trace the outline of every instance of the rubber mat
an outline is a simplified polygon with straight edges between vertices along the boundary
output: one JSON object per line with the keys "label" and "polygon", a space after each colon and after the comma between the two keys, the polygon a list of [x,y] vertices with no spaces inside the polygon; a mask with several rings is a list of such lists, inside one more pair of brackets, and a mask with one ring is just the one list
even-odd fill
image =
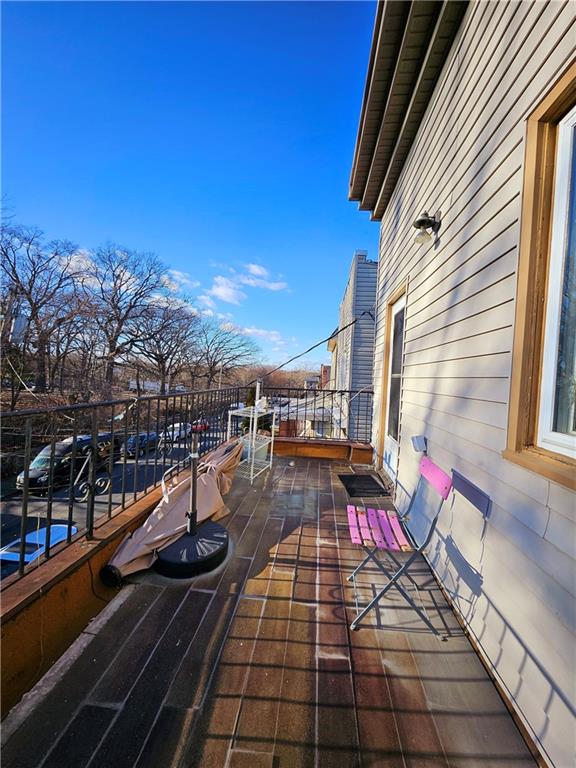
{"label": "rubber mat", "polygon": [[340,474],[338,477],[345,487],[347,492],[350,497],[377,497],[389,495],[384,487],[373,475],[367,474]]}

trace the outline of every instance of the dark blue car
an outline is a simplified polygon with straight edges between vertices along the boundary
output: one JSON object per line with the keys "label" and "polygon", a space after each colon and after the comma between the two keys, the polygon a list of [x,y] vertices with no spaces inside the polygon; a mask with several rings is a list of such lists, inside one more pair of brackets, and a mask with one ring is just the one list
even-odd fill
{"label": "dark blue car", "polygon": [[129,457],[139,456],[143,456],[146,452],[151,453],[156,449],[158,441],[158,436],[156,432],[143,432],[138,435],[133,435],[128,438],[122,449],[124,454]]}

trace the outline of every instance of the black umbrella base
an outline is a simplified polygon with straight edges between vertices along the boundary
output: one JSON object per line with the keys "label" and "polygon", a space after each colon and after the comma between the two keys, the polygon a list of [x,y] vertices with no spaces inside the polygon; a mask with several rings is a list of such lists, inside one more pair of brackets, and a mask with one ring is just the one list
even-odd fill
{"label": "black umbrella base", "polygon": [[228,550],[229,538],[227,530],[218,523],[209,521],[199,526],[195,535],[184,534],[177,540],[158,552],[158,556],[154,564],[155,570],[162,575],[172,578],[189,578],[199,574],[213,570],[222,563],[226,556]]}

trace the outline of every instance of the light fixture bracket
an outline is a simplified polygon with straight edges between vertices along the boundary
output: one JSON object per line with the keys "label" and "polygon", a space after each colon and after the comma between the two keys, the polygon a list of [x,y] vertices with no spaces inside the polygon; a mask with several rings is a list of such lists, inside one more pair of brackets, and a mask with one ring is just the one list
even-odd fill
{"label": "light fixture bracket", "polygon": [[413,222],[413,227],[422,231],[427,230],[431,230],[436,234],[440,228],[441,225],[440,214],[439,210],[435,215],[431,216],[426,210]]}

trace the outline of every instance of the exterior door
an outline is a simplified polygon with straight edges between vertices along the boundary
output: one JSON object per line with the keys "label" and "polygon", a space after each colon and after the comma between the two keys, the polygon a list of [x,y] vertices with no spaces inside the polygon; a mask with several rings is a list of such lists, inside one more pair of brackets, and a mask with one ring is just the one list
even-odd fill
{"label": "exterior door", "polygon": [[404,330],[405,304],[405,294],[390,307],[390,335],[388,368],[387,397],[383,459],[383,467],[394,481],[396,478],[398,465],[400,415]]}

